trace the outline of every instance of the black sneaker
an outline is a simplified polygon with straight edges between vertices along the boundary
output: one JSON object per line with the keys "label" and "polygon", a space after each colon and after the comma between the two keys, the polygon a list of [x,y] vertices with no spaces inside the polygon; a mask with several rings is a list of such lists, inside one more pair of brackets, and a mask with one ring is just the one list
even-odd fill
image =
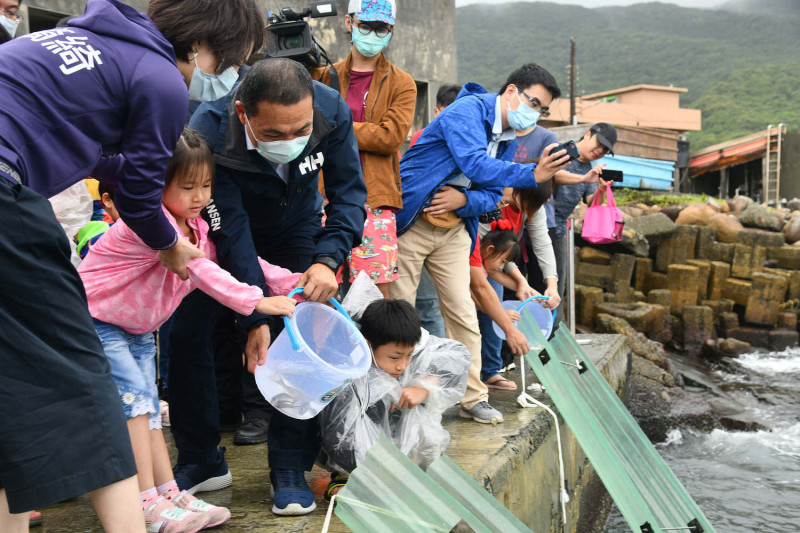
{"label": "black sneaker", "polygon": [[236,432],[233,439],[233,443],[237,445],[249,445],[262,443],[267,441],[268,435],[269,420],[261,417],[254,417],[247,417]]}
{"label": "black sneaker", "polygon": [[232,477],[227,462],[224,457],[225,447],[220,447],[217,453],[217,462],[206,464],[177,464],[173,469],[175,480],[180,490],[184,490],[191,494],[198,492],[205,492],[219,490],[228,487],[232,484]]}

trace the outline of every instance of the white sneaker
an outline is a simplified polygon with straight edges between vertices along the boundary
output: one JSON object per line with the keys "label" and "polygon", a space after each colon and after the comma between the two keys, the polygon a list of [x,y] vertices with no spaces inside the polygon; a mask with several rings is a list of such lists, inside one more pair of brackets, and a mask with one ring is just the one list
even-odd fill
{"label": "white sneaker", "polygon": [[503,415],[497,410],[490,406],[488,402],[484,401],[481,401],[476,404],[471,409],[467,410],[462,406],[459,412],[459,416],[463,418],[470,418],[477,422],[487,424],[495,425],[504,421]]}

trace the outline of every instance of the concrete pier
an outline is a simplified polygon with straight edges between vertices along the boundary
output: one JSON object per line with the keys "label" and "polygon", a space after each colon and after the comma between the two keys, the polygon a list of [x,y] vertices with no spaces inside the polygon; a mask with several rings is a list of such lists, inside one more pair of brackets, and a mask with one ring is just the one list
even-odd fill
{"label": "concrete pier", "polygon": [[[515,402],[519,391],[492,391],[489,401],[505,415],[505,422],[496,426],[483,425],[459,418],[456,407],[445,413],[444,422],[451,435],[451,444],[446,453],[536,533],[572,532],[589,533],[601,530],[610,501],[594,471],[568,427],[560,420],[564,455],[566,483],[570,498],[567,508],[567,523],[563,526],[558,495],[560,482],[555,430],[552,417],[540,408],[521,409]],[[317,500],[318,509],[305,517],[277,517],[271,513],[272,500],[270,496],[266,445],[233,446],[231,434],[224,434],[222,444],[227,447],[226,456],[235,481],[229,489],[197,495],[210,503],[227,506],[232,512],[232,520],[216,530],[227,532],[320,532],[327,504],[320,495]],[[629,351],[622,335],[579,335],[593,341],[584,348],[620,397],[626,398],[630,363]],[[31,531],[46,533],[102,532],[87,495],[76,500],[44,509],[44,526]],[[315,467],[311,480],[312,487],[319,495],[327,485],[326,473]],[[349,531],[335,516],[330,532],[336,533]],[[536,399],[553,406],[546,393]],[[514,370],[509,376],[519,383],[520,373]],[[167,432],[171,454],[176,452]]]}

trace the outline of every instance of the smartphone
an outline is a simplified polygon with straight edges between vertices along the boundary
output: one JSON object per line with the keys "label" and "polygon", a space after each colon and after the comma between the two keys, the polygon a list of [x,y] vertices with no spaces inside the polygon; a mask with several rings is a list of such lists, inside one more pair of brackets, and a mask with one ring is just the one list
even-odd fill
{"label": "smartphone", "polygon": [[623,171],[607,169],[603,169],[600,178],[606,181],[623,182]]}
{"label": "smartphone", "polygon": [[566,150],[570,161],[571,161],[576,159],[581,156],[573,140],[570,140],[566,142],[558,145],[557,147],[553,148],[550,153],[554,154],[562,150]]}

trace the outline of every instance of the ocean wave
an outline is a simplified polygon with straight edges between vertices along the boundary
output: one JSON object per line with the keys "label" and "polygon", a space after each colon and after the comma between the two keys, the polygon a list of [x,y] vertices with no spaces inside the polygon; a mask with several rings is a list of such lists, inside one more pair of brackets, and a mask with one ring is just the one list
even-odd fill
{"label": "ocean wave", "polygon": [[800,373],[800,348],[793,347],[780,352],[760,353],[751,353],[743,354],[732,361],[749,370],[764,374],[775,374]]}

